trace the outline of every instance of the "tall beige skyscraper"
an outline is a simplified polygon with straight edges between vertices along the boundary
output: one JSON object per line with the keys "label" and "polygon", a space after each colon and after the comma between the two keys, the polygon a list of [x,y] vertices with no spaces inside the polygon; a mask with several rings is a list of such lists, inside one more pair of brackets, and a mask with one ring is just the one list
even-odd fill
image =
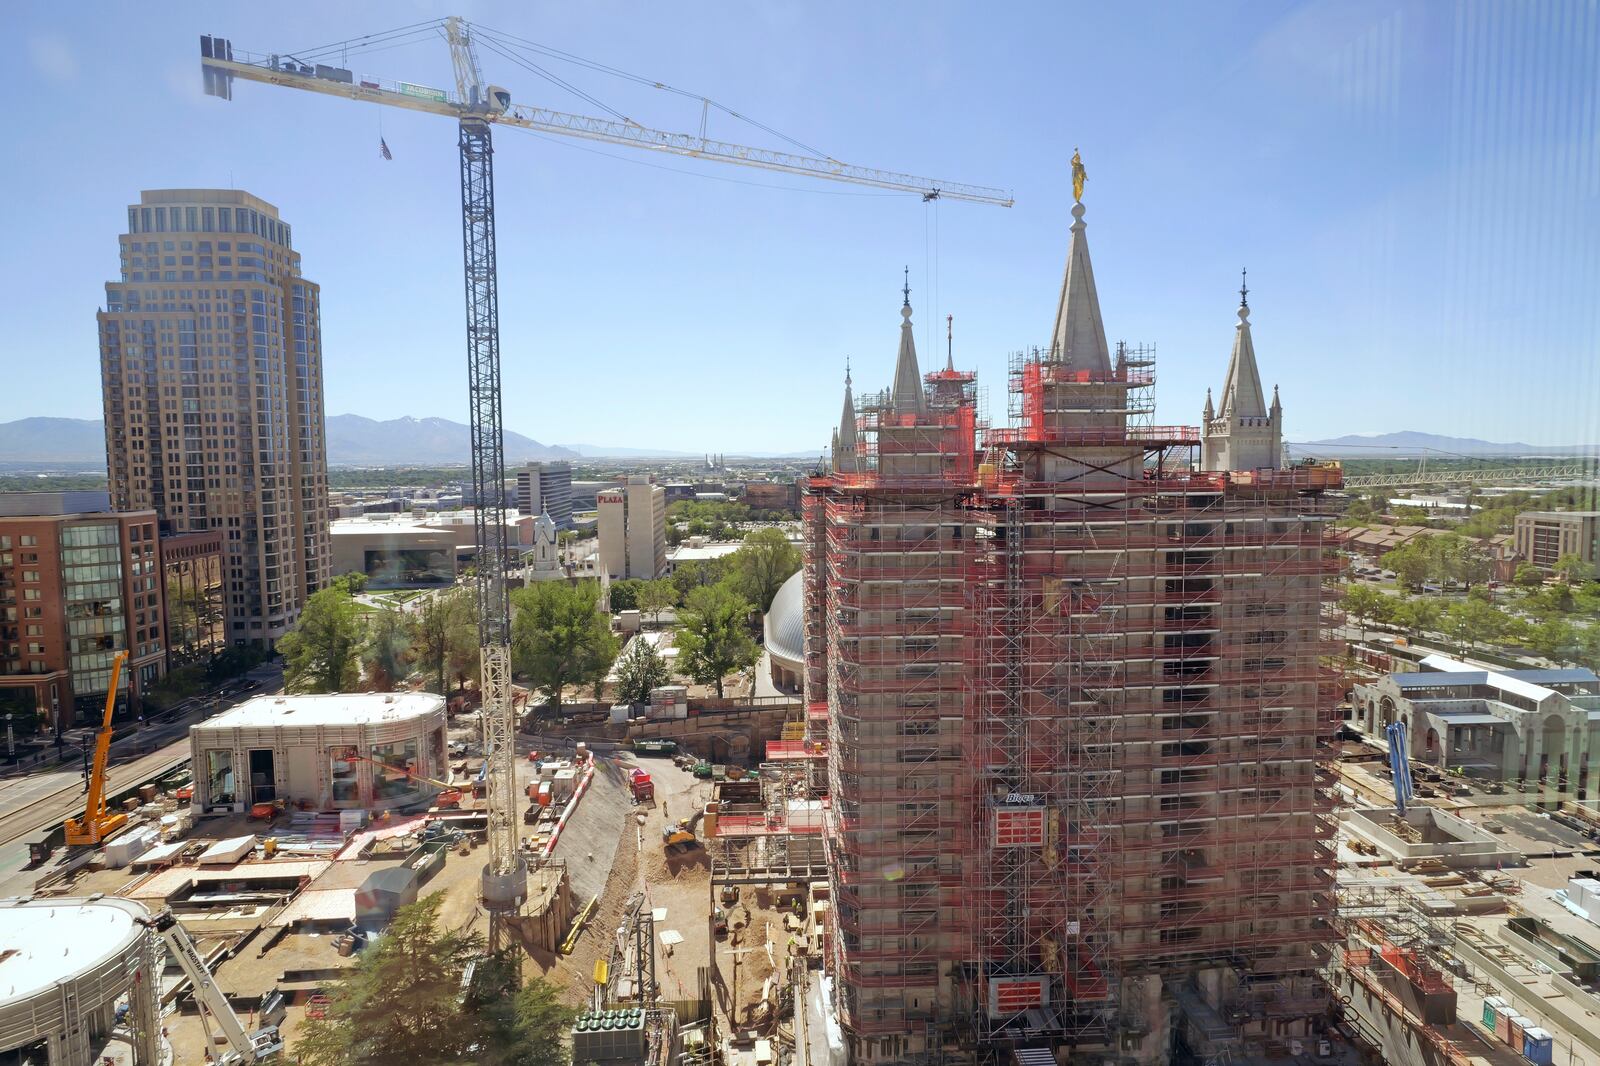
{"label": "tall beige skyscraper", "polygon": [[223,531],[225,632],[230,643],[273,642],[296,619],[307,597],[330,580],[319,286],[303,278],[289,228],[273,205],[239,190],[148,190],[128,210],[127,232],[120,236],[121,280],[110,282],[98,317],[110,488],[117,509],[155,509],[163,536],[212,529]]}

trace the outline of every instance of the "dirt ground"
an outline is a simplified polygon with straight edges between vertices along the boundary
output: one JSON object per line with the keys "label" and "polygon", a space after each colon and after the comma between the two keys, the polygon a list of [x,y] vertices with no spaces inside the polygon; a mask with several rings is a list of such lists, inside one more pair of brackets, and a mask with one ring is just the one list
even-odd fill
{"label": "dirt ground", "polygon": [[[591,993],[594,963],[609,955],[616,931],[622,926],[627,899],[643,890],[648,908],[666,913],[655,925],[657,979],[667,1000],[698,998],[702,968],[708,966],[709,931],[709,858],[702,846],[666,857],[661,850],[661,828],[700,807],[709,788],[666,760],[646,759],[636,762],[624,754],[611,763],[611,771],[622,776],[633,765],[642,766],[654,777],[657,799],[640,806],[618,806],[613,813],[605,803],[598,804],[582,826],[573,818],[557,852],[570,848],[568,863],[584,863],[587,878],[594,875],[587,869],[590,839],[608,835],[613,857],[595,911],[578,940],[571,957],[533,960],[548,979],[563,984],[567,1003],[586,1003]],[[666,930],[676,931],[684,940],[670,947],[659,938]],[[575,890],[574,896],[580,906],[588,900]]]}

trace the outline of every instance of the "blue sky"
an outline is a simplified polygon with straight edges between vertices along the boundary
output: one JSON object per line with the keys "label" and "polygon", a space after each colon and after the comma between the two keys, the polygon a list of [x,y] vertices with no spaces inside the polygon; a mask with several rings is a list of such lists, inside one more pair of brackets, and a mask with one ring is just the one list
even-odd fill
{"label": "blue sky", "polygon": [[[0,417],[100,415],[94,312],[117,265],[115,238],[141,188],[239,186],[278,205],[323,296],[327,412],[466,418],[455,131],[448,120],[240,82],[230,104],[200,95],[196,37],[210,31],[251,52],[291,51],[451,13],[707,96],[846,162],[1013,189],[1015,208],[942,203],[502,130],[495,141],[506,425],[540,440],[735,452],[821,449],[837,416],[844,359],[851,358],[858,387],[887,384],[896,347],[902,265],[909,265],[924,369],[943,354],[943,315],[954,314],[956,363],[978,369],[994,419],[1003,419],[1005,354],[1048,337],[1070,223],[1067,161],[1077,145],[1086,163],[1089,236],[1108,334],[1159,346],[1158,419],[1192,423],[1226,369],[1240,267],[1249,266],[1256,346],[1265,383],[1281,383],[1289,440],[1405,429],[1542,444],[1600,440],[1600,344],[1600,6],[1592,0],[1534,3],[1356,0],[1123,5],[931,3],[508,3],[320,5],[316,18],[276,4],[104,6],[88,21],[43,4],[19,7],[0,48],[11,82],[0,193],[9,215],[0,279],[0,363],[24,382]],[[642,124],[693,132],[701,119],[697,103],[570,66],[552,70]],[[434,42],[349,59],[357,73],[450,85],[446,47]],[[522,101],[587,114],[594,106],[488,52],[484,72]],[[712,136],[781,148],[763,131],[714,114]],[[395,160],[378,158],[380,130]]]}

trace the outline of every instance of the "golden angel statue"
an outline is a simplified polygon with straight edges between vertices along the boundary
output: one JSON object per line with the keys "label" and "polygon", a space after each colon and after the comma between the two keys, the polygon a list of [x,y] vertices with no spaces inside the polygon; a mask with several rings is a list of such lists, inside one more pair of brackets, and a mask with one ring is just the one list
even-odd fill
{"label": "golden angel statue", "polygon": [[1086,172],[1076,146],[1071,162],[1071,168],[1072,182],[1075,202],[1081,202],[1086,176]]}

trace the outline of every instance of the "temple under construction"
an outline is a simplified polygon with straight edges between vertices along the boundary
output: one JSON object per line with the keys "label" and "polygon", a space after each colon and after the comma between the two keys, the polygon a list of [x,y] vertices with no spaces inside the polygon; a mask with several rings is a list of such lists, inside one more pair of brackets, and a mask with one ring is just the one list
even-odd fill
{"label": "temple under construction", "polygon": [[807,752],[814,755],[834,919],[825,944],[826,966],[853,1063],[992,1061],[1016,1049],[1072,1050],[1073,1061],[1163,1062],[1193,1054],[1245,1062],[1308,1035],[1323,1006],[1316,975],[1332,938],[1331,798],[1317,749],[1333,728],[1335,693],[1324,609],[1339,567],[1322,493],[1341,484],[1337,465],[1284,465],[1277,393],[1267,405],[1256,366],[1244,289],[1220,406],[1208,398],[1202,427],[1153,425],[1154,350],[1106,341],[1080,204],[1076,203],[1055,329],[1048,343],[1011,357],[1007,426],[985,425],[974,376],[955,367],[920,372],[907,289],[891,388],[853,396],[849,376],[830,469],[809,479],[804,496]]}

